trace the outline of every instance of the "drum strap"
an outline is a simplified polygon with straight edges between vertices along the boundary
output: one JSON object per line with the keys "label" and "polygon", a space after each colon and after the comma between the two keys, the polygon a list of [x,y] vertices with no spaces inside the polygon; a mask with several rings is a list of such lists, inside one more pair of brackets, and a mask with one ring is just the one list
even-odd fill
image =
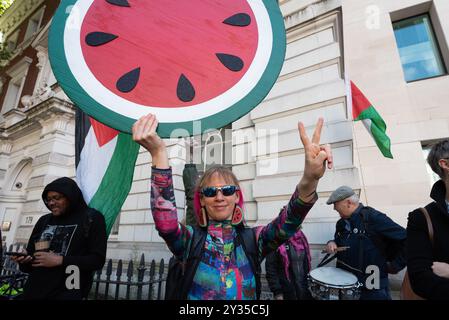
{"label": "drum strap", "polygon": [[343,265],[352,270],[357,272],[364,273],[359,269],[355,268],[345,263],[344,262],[339,260],[338,263]]}
{"label": "drum strap", "polygon": [[330,253],[326,254],[318,265],[317,268],[321,267],[329,263],[335,259],[337,258],[337,254],[334,254],[332,257]]}
{"label": "drum strap", "polygon": [[[326,265],[332,261],[337,258],[337,254],[334,254],[332,257],[331,254],[326,254],[321,261],[317,266],[317,268],[321,267]],[[364,273],[359,269],[355,268],[347,264],[340,260],[337,262],[345,266],[354,271]]]}
{"label": "drum strap", "polygon": [[[359,264],[360,272],[363,273],[363,269],[364,259],[364,253],[363,242],[364,244],[362,232],[360,232],[359,237]],[[366,228],[364,231],[366,232]]]}

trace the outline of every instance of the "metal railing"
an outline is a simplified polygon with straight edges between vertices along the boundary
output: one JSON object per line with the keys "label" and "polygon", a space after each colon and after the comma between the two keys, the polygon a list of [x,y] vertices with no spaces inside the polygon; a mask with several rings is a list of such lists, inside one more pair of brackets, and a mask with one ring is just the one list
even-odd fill
{"label": "metal railing", "polygon": [[[27,279],[28,275],[20,271],[17,264],[11,260],[9,256],[4,255],[0,256],[1,260],[0,261],[0,300],[11,300],[17,298],[22,293],[22,289]],[[20,251],[24,244],[17,244],[15,251]],[[10,245],[8,251],[13,251],[13,245]]]}
{"label": "metal railing", "polygon": [[148,266],[145,261],[145,256],[143,253],[136,268],[135,261],[129,260],[125,265],[122,260],[118,260],[113,269],[114,263],[110,258],[103,270],[98,270],[95,274],[89,298],[96,300],[106,300],[111,299],[118,300],[122,299],[131,300],[160,300],[164,298],[166,275],[166,264],[162,258],[158,263],[153,259]]}
{"label": "metal railing", "polygon": [[[165,293],[165,284],[169,267],[174,260],[172,257],[168,264],[162,259],[157,263],[154,259],[147,263],[144,254],[142,254],[138,263],[132,260],[126,261],[121,260],[116,261],[109,259],[103,268],[95,272],[92,285],[88,299],[91,300],[163,300]],[[10,256],[4,256],[2,260],[3,268],[0,274],[5,279],[14,279],[19,280],[14,282],[15,288],[22,288],[27,278],[27,274],[20,271],[17,264],[11,260]],[[264,284],[262,288],[261,300],[265,300],[272,299],[272,295]],[[24,244],[9,245],[8,251],[20,251],[24,248]],[[263,276],[262,283],[266,282]]]}
{"label": "metal railing", "polygon": [[0,270],[1,268],[0,276],[5,276],[10,275],[19,274],[23,273],[19,270],[17,263],[16,263],[11,260],[10,256],[6,256],[4,253],[7,251],[11,251],[20,252],[25,246],[25,245],[21,243],[17,243],[17,244],[8,246],[8,250],[4,247],[3,257],[0,257],[1,259],[1,263]]}

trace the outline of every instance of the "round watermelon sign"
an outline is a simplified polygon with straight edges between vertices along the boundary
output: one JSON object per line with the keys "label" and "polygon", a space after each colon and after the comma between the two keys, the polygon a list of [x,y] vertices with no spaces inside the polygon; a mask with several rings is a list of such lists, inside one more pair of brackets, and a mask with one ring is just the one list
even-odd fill
{"label": "round watermelon sign", "polygon": [[134,122],[142,116],[153,112],[159,121],[158,133],[163,137],[169,137],[175,129],[183,129],[186,134],[196,134],[194,122],[200,121],[201,132],[210,128],[220,128],[240,118],[249,112],[264,99],[276,81],[284,62],[286,43],[283,17],[275,0],[106,0],[62,0],[52,23],[49,39],[50,58],[54,74],[65,92],[73,102],[85,112],[102,123],[124,132],[130,132]]}

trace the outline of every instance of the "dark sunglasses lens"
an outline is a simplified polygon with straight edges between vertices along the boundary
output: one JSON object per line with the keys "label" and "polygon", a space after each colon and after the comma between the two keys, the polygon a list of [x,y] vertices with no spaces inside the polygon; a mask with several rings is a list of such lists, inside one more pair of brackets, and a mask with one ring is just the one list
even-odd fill
{"label": "dark sunglasses lens", "polygon": [[213,187],[206,187],[208,188],[203,188],[202,192],[205,197],[215,197],[217,193],[217,188]]}
{"label": "dark sunglasses lens", "polygon": [[224,196],[230,196],[234,194],[236,190],[236,187],[234,186],[225,186],[223,187],[222,188],[222,192]]}

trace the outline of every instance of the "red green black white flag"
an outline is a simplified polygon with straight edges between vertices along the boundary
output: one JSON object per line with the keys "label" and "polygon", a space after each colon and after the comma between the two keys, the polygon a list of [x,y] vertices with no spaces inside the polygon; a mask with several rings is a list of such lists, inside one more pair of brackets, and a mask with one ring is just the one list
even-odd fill
{"label": "red green black white flag", "polygon": [[76,158],[76,177],[84,198],[89,207],[95,208],[104,215],[106,223],[107,234],[109,234],[115,221],[130,190],[133,179],[135,164],[140,146],[132,140],[132,136],[118,131],[108,127],[88,116],[77,108],[76,115],[76,136],[75,140]]}
{"label": "red green black white flag", "polygon": [[352,99],[352,106],[353,120],[357,121],[361,120],[368,131],[373,138],[384,157],[393,158],[391,151],[391,142],[386,133],[386,123],[374,107],[356,85],[351,80],[350,87]]}

